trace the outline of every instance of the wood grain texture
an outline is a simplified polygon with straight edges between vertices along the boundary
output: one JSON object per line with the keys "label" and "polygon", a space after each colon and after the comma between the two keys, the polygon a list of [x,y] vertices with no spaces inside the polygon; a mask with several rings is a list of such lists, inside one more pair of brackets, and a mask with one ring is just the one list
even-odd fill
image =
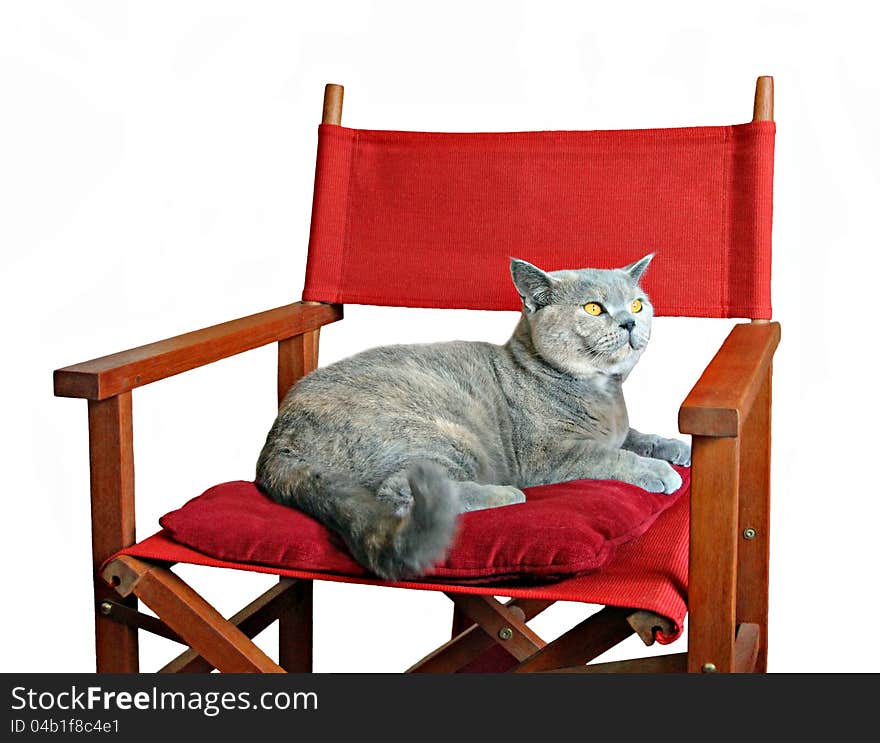
{"label": "wood grain texture", "polygon": [[[737,599],[737,621],[755,624],[759,630],[759,646],[757,652],[756,671],[766,672],[767,662],[768,636],[770,517],[771,417],[772,393],[772,366],[766,370],[764,379],[743,427],[740,446],[740,480],[738,536]],[[743,537],[746,529],[754,529],[754,537],[750,539]]]}
{"label": "wood grain texture", "polygon": [[736,637],[734,653],[734,673],[752,673],[758,671],[757,664],[761,634],[759,625],[751,623],[744,623],[738,626]]}
{"label": "wood grain texture", "polygon": [[155,612],[159,618],[216,668],[224,672],[248,673],[253,672],[280,673],[284,670],[266,655],[236,626],[224,618],[203,598],[181,579],[165,567],[124,555],[109,562],[102,575],[109,584],[118,586],[122,595],[133,593]]}
{"label": "wood grain texture", "polygon": [[328,124],[341,125],[344,93],[344,87],[338,84],[328,83],[325,87],[323,102],[322,119],[322,124]]}
{"label": "wood grain texture", "polygon": [[[120,550],[135,543],[134,463],[133,454],[132,401],[130,392],[102,401],[88,401],[88,412],[92,539],[92,561],[95,605],[96,665],[98,673],[130,673],[138,671],[138,637],[136,628],[115,622],[96,610],[104,599],[119,599],[99,576],[98,571],[105,560]],[[136,609],[136,599],[131,597],[121,602],[131,609]]]}
{"label": "wood grain texture", "polygon": [[[498,639],[488,634],[462,611],[456,608],[455,614],[461,617],[462,629],[457,635],[408,669],[407,673],[451,673],[459,670],[475,660],[498,644]],[[513,599],[503,605],[514,614],[521,622],[527,622],[556,602],[550,601],[526,599]]]}
{"label": "wood grain texture", "polygon": [[[313,581],[298,581],[296,591],[297,599],[279,617],[279,664],[288,672],[311,672],[313,664]],[[318,367],[320,328],[278,342],[278,364],[277,375],[279,407],[290,388],[301,378]]]}
{"label": "wood grain texture", "polygon": [[774,121],[774,80],[772,76],[762,76],[757,78],[754,102],[753,115],[753,121]]}
{"label": "wood grain texture", "polygon": [[741,427],[751,408],[765,377],[780,339],[780,326],[776,321],[764,324],[739,324],[734,327],[681,406],[679,413],[679,430],[683,433],[702,436],[734,437],[739,435]]}
{"label": "wood grain texture", "polygon": [[320,329],[316,329],[278,342],[278,402],[280,406],[289,389],[300,379],[308,373],[317,368],[318,362],[319,339]]}
{"label": "wood grain texture", "polygon": [[[499,639],[499,644],[508,652],[520,661],[529,657],[547,644],[528,627],[520,616],[494,598],[480,595],[454,594],[446,594],[455,604],[459,608],[485,631],[490,637]],[[509,639],[502,639],[500,634],[503,630],[510,630]]]}
{"label": "wood grain texture", "polygon": [[[307,584],[311,587],[311,581],[302,581],[282,578],[280,582],[259,596],[231,617],[228,621],[239,629],[249,638],[253,638],[265,629],[301,600],[303,584]],[[159,673],[208,673],[215,667],[194,649],[190,648],[159,669]]]}
{"label": "wood grain texture", "polygon": [[313,580],[299,580],[293,591],[293,600],[279,616],[279,665],[288,672],[307,673],[313,671]]}
{"label": "wood grain texture", "polygon": [[56,370],[54,374],[55,395],[103,400],[155,381],[172,376],[269,343],[284,340],[342,319],[342,306],[324,304],[312,305],[299,302],[89,361]]}
{"label": "wood grain texture", "polygon": [[589,617],[526,659],[513,669],[513,673],[535,672],[579,664],[584,664],[600,655],[633,634],[634,630],[626,620],[633,610],[608,606]]}
{"label": "wood grain texture", "polygon": [[733,668],[733,653],[736,622],[736,590],[739,471],[739,439],[695,436],[693,440],[691,490],[688,602],[689,614],[688,664],[691,672],[700,672],[705,664],[712,663],[719,672],[731,672]]}
{"label": "wood grain texture", "polygon": [[[763,673],[767,670],[768,641],[770,505],[770,462],[771,440],[772,373],[771,362],[744,425],[740,455],[739,543],[737,573],[737,619],[754,628],[754,647],[753,671]],[[774,121],[774,79],[768,75],[757,78],[753,114],[753,121]],[[744,636],[742,626],[736,640],[737,670],[741,670]],[[748,540],[742,538],[746,528],[755,529],[755,538]]]}
{"label": "wood grain texture", "polygon": [[627,622],[632,628],[646,646],[652,646],[656,640],[655,632],[659,631],[665,635],[670,635],[674,633],[675,629],[675,624],[668,618],[646,610],[637,610],[627,616]]}
{"label": "wood grain texture", "polygon": [[454,639],[474,624],[461,610],[456,607],[453,607],[452,625],[451,632],[451,639]]}
{"label": "wood grain texture", "polygon": [[[467,617],[465,613],[456,608],[456,613],[461,616],[463,629],[449,641],[432,652],[409,668],[407,673],[455,673],[498,645],[499,640],[489,634]],[[529,621],[554,603],[553,601],[526,599],[514,599],[504,604],[522,622]]]}
{"label": "wood grain texture", "polygon": [[455,673],[481,655],[491,649],[498,643],[476,624],[471,623],[468,627],[411,666],[406,673]]}
{"label": "wood grain texture", "polygon": [[107,608],[107,612],[101,611],[102,615],[107,617],[113,621],[138,629],[142,629],[151,633],[179,643],[183,643],[182,638],[159,619],[151,615],[139,611],[117,600],[105,600],[98,606],[99,612],[103,606]]}

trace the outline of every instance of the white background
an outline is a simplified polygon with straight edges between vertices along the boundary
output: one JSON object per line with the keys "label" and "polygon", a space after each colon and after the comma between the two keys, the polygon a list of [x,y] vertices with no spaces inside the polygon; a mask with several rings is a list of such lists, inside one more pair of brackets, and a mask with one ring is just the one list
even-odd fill
{"label": "white background", "polygon": [[[755,76],[775,75],[777,139],[773,302],[784,335],[775,366],[770,670],[776,671],[867,671],[876,669],[878,501],[875,279],[880,161],[875,133],[880,115],[876,26],[864,3],[704,2],[555,3],[551,2],[106,2],[5,2],[0,8],[0,235],[3,333],[2,518],[2,670],[87,671],[93,668],[86,404],[52,397],[51,371],[58,367],[294,301],[301,293],[323,83],[346,85],[344,123],[365,128],[480,130],[657,127],[744,122],[750,118]],[[218,481],[252,477],[255,459],[275,412],[275,349],[271,346],[134,391],[138,536],[153,533],[158,517]],[[450,606],[443,595],[319,583],[316,587],[316,671],[399,671],[448,637]],[[732,322],[662,318],[626,393],[636,427],[674,436],[678,405]],[[377,343],[461,338],[505,341],[516,315],[350,307],[345,322],[324,329],[321,352],[324,364]],[[272,581],[268,578],[182,568],[209,598],[230,614]],[[583,607],[562,605],[534,623],[550,639],[584,615]],[[144,639],[141,665],[156,669],[174,650],[164,640]],[[613,656],[649,653],[634,639]]]}

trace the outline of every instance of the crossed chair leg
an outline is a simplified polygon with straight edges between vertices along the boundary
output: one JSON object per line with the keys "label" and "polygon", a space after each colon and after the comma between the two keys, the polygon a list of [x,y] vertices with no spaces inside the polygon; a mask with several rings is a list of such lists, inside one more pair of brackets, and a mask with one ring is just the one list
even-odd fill
{"label": "crossed chair leg", "polygon": [[[311,670],[311,581],[283,579],[228,620],[172,571],[167,563],[154,563],[122,555],[106,565],[101,575],[123,598],[133,594],[157,614],[158,619],[117,601],[103,600],[98,610],[110,619],[154,633],[189,646],[187,650],[164,666],[159,672],[207,672],[211,671],[276,673]],[[503,603],[490,596],[446,593],[464,619],[456,636],[407,670],[414,673],[458,672],[492,653],[500,656],[500,668],[514,672],[683,672],[687,670],[687,653],[587,665],[590,661],[636,632],[647,645],[653,643],[655,627],[669,631],[668,620],[650,612],[607,606],[548,644],[525,624],[555,602],[522,598]],[[741,624],[736,635],[736,671],[754,670],[759,643],[758,625]],[[281,622],[282,647],[279,665],[250,640],[277,619]]]}

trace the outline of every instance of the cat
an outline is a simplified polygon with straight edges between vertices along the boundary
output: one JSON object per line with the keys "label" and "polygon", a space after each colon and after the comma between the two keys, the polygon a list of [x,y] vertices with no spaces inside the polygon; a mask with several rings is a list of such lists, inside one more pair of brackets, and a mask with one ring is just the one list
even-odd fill
{"label": "cat", "polygon": [[645,349],[650,336],[653,308],[639,281],[653,258],[653,253],[623,268],[544,271],[526,261],[511,259],[512,280],[523,302],[522,315],[510,340],[502,346],[477,341],[376,347],[309,373],[290,388],[257,462],[257,485],[275,501],[303,510],[340,535],[356,560],[379,577],[392,580],[418,577],[444,557],[453,539],[458,513],[521,503],[526,498],[520,488],[578,479],[617,479],[653,492],[673,493],[683,482],[670,464],[689,465],[691,448],[684,442],[630,429],[621,386]]}

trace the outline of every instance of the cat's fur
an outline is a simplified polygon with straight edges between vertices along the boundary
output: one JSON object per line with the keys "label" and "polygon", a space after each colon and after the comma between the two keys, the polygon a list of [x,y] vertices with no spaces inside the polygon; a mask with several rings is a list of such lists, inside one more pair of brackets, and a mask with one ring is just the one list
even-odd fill
{"label": "cat's fur", "polygon": [[[374,573],[388,579],[418,576],[442,558],[452,541],[457,513],[523,502],[522,487],[584,478],[621,480],[655,492],[673,493],[682,481],[669,463],[689,464],[690,448],[683,442],[631,430],[621,388],[651,336],[652,306],[637,282],[652,259],[650,255],[624,269],[587,269],[546,273],[524,261],[512,260],[512,278],[523,301],[523,313],[511,339],[503,347],[478,341],[377,347],[310,373],[290,389],[257,463],[257,482],[274,500],[306,511],[340,535],[355,558]],[[606,310],[598,317],[586,313],[584,304],[596,301]],[[630,312],[633,299],[642,300],[641,312]]]}

